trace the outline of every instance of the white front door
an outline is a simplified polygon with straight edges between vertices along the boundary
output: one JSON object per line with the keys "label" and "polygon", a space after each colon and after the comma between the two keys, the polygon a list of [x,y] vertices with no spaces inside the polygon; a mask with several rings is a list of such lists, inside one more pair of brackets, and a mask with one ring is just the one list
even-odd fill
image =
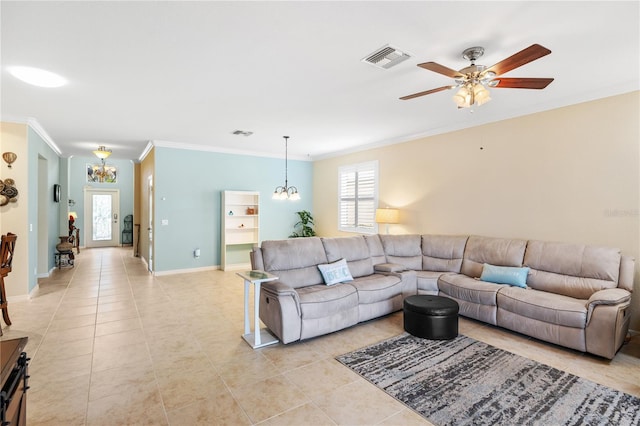
{"label": "white front door", "polygon": [[119,221],[120,223],[119,210],[119,190],[101,189],[85,189],[85,218],[84,223],[85,229],[85,243],[86,247],[98,247],[117,246],[120,242]]}

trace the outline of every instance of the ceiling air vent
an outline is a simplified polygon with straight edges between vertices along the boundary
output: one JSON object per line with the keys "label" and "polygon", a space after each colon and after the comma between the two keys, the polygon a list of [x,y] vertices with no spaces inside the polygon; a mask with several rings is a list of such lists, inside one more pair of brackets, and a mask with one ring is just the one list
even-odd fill
{"label": "ceiling air vent", "polygon": [[241,135],[247,137],[253,134],[254,133],[250,131],[236,130],[231,133],[234,135]]}
{"label": "ceiling air vent", "polygon": [[382,69],[388,69],[411,57],[409,54],[405,53],[390,45],[387,45],[382,47],[366,57],[362,59],[362,62],[368,63]]}

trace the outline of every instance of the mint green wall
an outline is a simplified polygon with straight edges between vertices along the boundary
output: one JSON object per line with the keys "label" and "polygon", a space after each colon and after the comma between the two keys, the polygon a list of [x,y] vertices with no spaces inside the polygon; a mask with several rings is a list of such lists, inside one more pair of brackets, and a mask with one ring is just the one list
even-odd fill
{"label": "mint green wall", "polygon": [[[76,203],[73,207],[69,207],[69,211],[75,211],[79,215],[74,225],[80,229],[80,246],[85,245],[84,236],[85,224],[84,211],[84,189],[87,185],[95,189],[119,189],[120,223],[120,235],[123,228],[123,219],[126,215],[133,214],[133,190],[134,180],[133,176],[134,168],[133,163],[129,160],[108,159],[107,164],[117,167],[117,183],[98,183],[94,182],[88,183],[86,180],[87,164],[98,164],[99,160],[94,156],[78,157],[71,157],[68,162],[69,172],[69,199],[73,199]],[[64,193],[68,188],[62,187],[61,192]],[[66,230],[68,234],[68,228]]]}
{"label": "mint green wall", "polygon": [[[23,189],[18,185],[18,189],[21,190],[20,197],[28,196],[28,222],[34,226],[28,237],[29,251],[29,293],[37,285],[37,277],[36,273],[38,260],[38,209],[47,209],[47,242],[49,255],[47,262],[50,269],[54,267],[54,260],[55,246],[58,241],[59,207],[53,200],[53,185],[59,181],[59,157],[29,125],[27,138],[29,150],[28,168],[31,171],[27,188]],[[38,165],[39,157],[47,160],[47,191],[49,195],[43,200],[38,200],[38,178],[37,173],[39,169]]]}
{"label": "mint green wall", "polygon": [[[288,160],[288,183],[297,187],[303,198],[297,202],[272,200],[271,196],[276,186],[284,184],[284,159],[176,149],[163,147],[155,147],[155,164],[154,187],[155,204],[154,225],[154,269],[158,272],[220,265],[220,240],[221,190],[248,190],[260,192],[260,239],[265,240],[287,238],[297,220],[296,211],[312,209],[312,162]],[[199,259],[193,258],[193,251],[199,247],[202,253]],[[169,220],[167,226],[160,225],[163,219]]]}

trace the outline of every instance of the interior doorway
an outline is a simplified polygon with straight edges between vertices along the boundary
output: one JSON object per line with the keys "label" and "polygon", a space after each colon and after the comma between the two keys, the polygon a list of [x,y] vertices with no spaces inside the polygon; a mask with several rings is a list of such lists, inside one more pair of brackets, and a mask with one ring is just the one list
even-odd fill
{"label": "interior doorway", "polygon": [[153,208],[154,204],[153,187],[153,176],[148,176],[148,196],[149,194],[148,203],[148,210],[149,214],[148,219],[148,267],[149,272],[153,272]]}
{"label": "interior doorway", "polygon": [[120,234],[119,189],[85,189],[84,198],[84,210],[85,246],[90,248],[93,247],[103,247],[118,246],[120,242]]}
{"label": "interior doorway", "polygon": [[[50,207],[51,199],[49,198],[48,169],[48,163],[47,159],[39,155],[38,158],[38,194],[37,203],[38,207],[37,212],[37,277],[47,277],[51,266],[49,262],[53,262],[53,251],[50,250],[49,235],[50,231],[49,227]],[[56,237],[53,244],[57,242]]]}

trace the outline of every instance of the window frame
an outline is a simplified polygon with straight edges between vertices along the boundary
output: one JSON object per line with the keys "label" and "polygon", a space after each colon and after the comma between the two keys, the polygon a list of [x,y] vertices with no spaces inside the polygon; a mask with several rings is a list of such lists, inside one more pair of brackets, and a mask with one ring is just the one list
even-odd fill
{"label": "window frame", "polygon": [[[338,168],[338,209],[337,213],[338,227],[338,231],[366,234],[378,234],[378,225],[375,221],[375,211],[378,206],[379,172],[379,167],[378,160],[364,162],[342,166]],[[343,223],[342,219],[343,203],[348,199],[342,194],[344,174],[356,172],[355,195],[348,200],[355,203],[354,210],[355,222],[354,226],[350,226]],[[361,197],[357,194],[359,181],[358,174],[363,172],[373,172],[373,197]],[[360,202],[372,199],[373,203],[372,210],[370,214],[370,219],[372,224],[371,228],[363,225],[359,218],[364,215],[360,215]]]}

